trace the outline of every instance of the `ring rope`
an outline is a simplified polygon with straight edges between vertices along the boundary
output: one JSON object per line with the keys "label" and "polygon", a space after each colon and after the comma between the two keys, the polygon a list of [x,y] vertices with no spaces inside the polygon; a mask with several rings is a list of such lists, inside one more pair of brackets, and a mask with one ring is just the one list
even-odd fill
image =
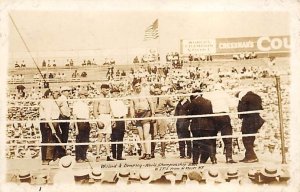
{"label": "ring rope", "polygon": [[[183,93],[185,94],[179,93],[173,94],[155,95],[147,95],[149,94],[142,95],[136,96],[138,95],[123,96],[117,97],[117,99],[124,100],[128,99],[128,100],[132,99],[147,98],[171,97],[184,96],[199,95],[203,95],[215,92],[218,93],[224,93],[225,91],[212,91],[214,92],[189,93]],[[15,102],[36,102],[44,100],[45,99],[8,99],[8,101]],[[95,98],[86,98],[83,100],[89,101],[110,100],[115,98],[113,97],[101,98],[97,98],[97,97]],[[241,89],[234,89],[230,90],[225,92],[229,93],[227,92],[231,92],[235,93],[241,90]],[[67,101],[78,101],[83,99],[78,98],[74,99],[73,99],[68,98]]]}
{"label": "ring rope", "polygon": [[[188,138],[178,139],[162,139],[148,140],[128,141],[107,142],[97,142],[77,143],[45,143],[35,144],[37,143],[31,144],[18,144],[10,143],[5,145],[10,146],[16,146],[20,145],[22,146],[26,145],[31,146],[35,145],[38,146],[62,146],[60,145],[67,146],[72,146],[77,145],[75,146],[84,145],[96,145],[115,144],[128,144],[141,143],[160,142],[172,142],[185,141],[204,140],[212,139],[231,138],[236,138],[249,137],[261,135],[258,133],[254,134],[245,134],[231,135],[219,136],[199,137]],[[24,140],[25,139],[21,140],[24,141]]]}
{"label": "ring rope", "polygon": [[[250,114],[259,113],[263,111],[264,110],[257,110],[253,111],[236,112],[226,113],[220,113],[212,114],[194,115],[176,116],[164,116],[156,117],[158,116],[139,118],[121,118],[119,119],[115,118],[111,118],[111,121],[127,121],[150,120],[169,119],[181,119],[200,118],[211,117],[220,116],[231,115]],[[80,120],[73,120],[69,119],[71,120],[43,120],[37,121],[39,120],[30,121],[36,123],[40,122],[41,123],[56,122],[60,123],[61,122],[88,122],[86,121],[93,122],[101,121],[98,119]],[[26,120],[18,121],[20,120],[15,120],[11,121],[7,121],[7,124],[20,123],[27,122]]]}

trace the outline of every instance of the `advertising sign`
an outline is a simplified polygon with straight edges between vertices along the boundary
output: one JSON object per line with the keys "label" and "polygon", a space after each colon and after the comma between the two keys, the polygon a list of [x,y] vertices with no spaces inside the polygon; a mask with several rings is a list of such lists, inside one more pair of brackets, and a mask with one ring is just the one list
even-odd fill
{"label": "advertising sign", "polygon": [[216,43],[215,39],[202,39],[198,40],[181,40],[181,53],[186,54],[211,54],[216,52]]}
{"label": "advertising sign", "polygon": [[217,48],[216,49],[216,53],[228,53],[249,52],[262,52],[283,51],[289,51],[290,49],[290,37],[288,36],[263,36],[259,37],[252,37],[230,38],[217,38],[216,41]]}

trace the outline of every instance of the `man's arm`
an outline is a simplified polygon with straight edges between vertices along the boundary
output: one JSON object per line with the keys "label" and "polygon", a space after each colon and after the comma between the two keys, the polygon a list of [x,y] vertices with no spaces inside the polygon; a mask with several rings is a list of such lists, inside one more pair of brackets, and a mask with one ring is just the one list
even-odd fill
{"label": "man's arm", "polygon": [[97,118],[98,116],[98,110],[99,102],[98,101],[94,101],[93,106],[93,114],[94,118]]}

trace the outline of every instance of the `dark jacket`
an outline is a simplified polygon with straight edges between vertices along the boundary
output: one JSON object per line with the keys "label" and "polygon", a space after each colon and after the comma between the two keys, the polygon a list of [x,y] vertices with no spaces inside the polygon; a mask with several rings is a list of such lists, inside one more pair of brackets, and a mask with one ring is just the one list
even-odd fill
{"label": "dark jacket", "polygon": [[[190,114],[190,103],[192,103],[188,100],[187,100],[182,104],[181,105],[181,101],[179,101],[175,108],[175,112],[174,116],[185,116]],[[185,123],[183,122],[189,123],[190,119],[188,118],[178,118],[176,122],[176,124],[179,123]]]}
{"label": "dark jacket", "polygon": [[[259,110],[263,110],[262,104],[262,100],[260,96],[256,94],[251,91],[250,91],[244,95],[239,102],[238,107],[238,112],[251,111]],[[240,114],[238,118],[243,119],[242,126],[242,133],[256,133],[261,126],[263,125],[265,121],[261,117],[259,113],[255,113],[251,114]]]}
{"label": "dark jacket", "polygon": [[[197,97],[191,101],[190,108],[190,115],[198,115],[209,114],[213,114],[212,106],[211,101],[204,98],[200,96]],[[200,117],[196,118],[192,118],[191,124],[190,126],[191,130],[215,130],[214,122],[212,117]]]}

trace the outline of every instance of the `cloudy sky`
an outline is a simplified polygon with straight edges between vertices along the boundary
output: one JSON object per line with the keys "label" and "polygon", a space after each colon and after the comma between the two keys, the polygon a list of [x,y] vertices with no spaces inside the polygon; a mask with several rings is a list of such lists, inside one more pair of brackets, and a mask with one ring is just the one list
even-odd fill
{"label": "cloudy sky", "polygon": [[[287,12],[229,12],[161,11],[158,12],[152,11],[66,11],[13,11],[10,14],[17,27],[35,57],[64,57],[68,55],[76,57],[91,57],[97,54],[99,58],[104,56],[127,59],[128,55],[133,55],[133,53],[143,52],[145,48],[155,47],[162,52],[175,51],[179,51],[179,46],[180,39],[198,39],[232,37],[240,37],[274,35],[289,35],[289,16]],[[25,47],[21,39],[11,21],[10,20],[9,25],[10,58],[20,58],[27,55]],[[159,39],[150,41],[143,41],[145,29],[154,22],[155,18],[159,20]]]}

